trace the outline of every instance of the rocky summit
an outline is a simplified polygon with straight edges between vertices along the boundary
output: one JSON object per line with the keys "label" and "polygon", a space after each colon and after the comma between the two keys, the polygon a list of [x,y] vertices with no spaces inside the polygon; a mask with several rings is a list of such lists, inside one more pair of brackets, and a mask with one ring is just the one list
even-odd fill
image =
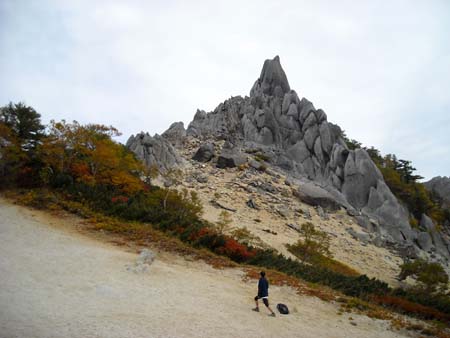
{"label": "rocky summit", "polygon": [[347,146],[340,127],[328,121],[327,114],[321,109],[316,109],[312,103],[305,98],[301,98],[291,88],[278,56],[264,62],[261,73],[250,91],[250,96],[232,97],[219,105],[212,113],[198,110],[186,130],[181,122],[175,123],[161,136],[152,137],[143,133],[130,137],[126,145],[148,165],[155,165],[164,171],[173,166],[183,168],[183,147],[195,140],[199,143],[193,159],[202,162],[217,161],[217,168],[239,167],[245,164],[259,171],[261,166],[288,176],[290,186],[296,191],[295,196],[303,202],[331,211],[343,208],[368,232],[375,234],[379,245],[390,246],[409,257],[430,257],[447,264],[450,257],[450,239],[438,230],[430,218],[423,214],[420,226],[412,228],[409,221],[409,212],[391,192],[378,168],[364,149],[351,150]]}

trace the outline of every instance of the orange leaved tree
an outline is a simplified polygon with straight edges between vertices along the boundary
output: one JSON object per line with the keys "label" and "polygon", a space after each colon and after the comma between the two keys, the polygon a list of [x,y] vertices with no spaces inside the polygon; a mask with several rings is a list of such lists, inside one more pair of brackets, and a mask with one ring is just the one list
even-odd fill
{"label": "orange leaved tree", "polygon": [[63,120],[59,122],[51,121],[48,130],[48,134],[39,147],[39,154],[44,166],[41,177],[48,183],[58,175],[67,177],[70,182],[77,182],[93,186],[98,185],[111,186],[118,189],[127,194],[133,194],[143,189],[143,184],[139,176],[143,169],[142,164],[122,145],[114,141],[111,137],[121,135],[114,127],[95,124],[81,125],[75,121],[68,123]]}

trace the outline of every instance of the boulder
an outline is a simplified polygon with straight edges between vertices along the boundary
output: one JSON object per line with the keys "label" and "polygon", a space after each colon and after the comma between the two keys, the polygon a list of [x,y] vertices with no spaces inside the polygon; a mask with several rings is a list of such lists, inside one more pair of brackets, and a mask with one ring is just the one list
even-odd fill
{"label": "boulder", "polygon": [[290,218],[292,213],[290,209],[288,207],[284,206],[280,206],[276,208],[276,212],[281,216],[286,219]]}
{"label": "boulder", "polygon": [[238,167],[247,163],[247,156],[239,151],[234,149],[223,149],[221,153],[218,158],[217,165],[218,168],[231,168]]}
{"label": "boulder", "polygon": [[143,249],[134,264],[128,264],[126,267],[127,271],[133,272],[137,274],[142,273],[146,273],[148,270],[150,266],[154,261],[156,257],[156,256],[151,250],[147,249]]}
{"label": "boulder", "polygon": [[259,188],[265,191],[273,194],[277,194],[279,192],[277,188],[268,182],[264,182],[259,185]]}
{"label": "boulder", "polygon": [[253,199],[249,199],[246,203],[246,205],[250,208],[257,210],[259,210],[259,207],[258,207]]}
{"label": "boulder", "polygon": [[318,216],[323,220],[329,220],[329,216],[327,212],[323,210],[323,209],[321,206],[317,206],[316,208]]}
{"label": "boulder", "polygon": [[308,182],[299,182],[298,188],[294,191],[294,195],[298,198],[303,202],[313,206],[320,206],[327,210],[334,211],[339,210],[341,206],[337,200],[326,190],[317,185],[316,183],[310,181]]}
{"label": "boulder", "polygon": [[311,154],[306,145],[304,140],[300,140],[287,150],[287,155],[288,153],[289,158],[297,162],[302,163],[307,159],[311,157]]}
{"label": "boulder", "polygon": [[194,177],[196,181],[200,183],[207,183],[208,181],[208,175],[204,174],[200,172],[195,172],[193,175],[193,179]]}
{"label": "boulder", "polygon": [[263,170],[264,167],[262,163],[253,159],[250,159],[249,162],[249,166],[257,170]]}
{"label": "boulder", "polygon": [[425,187],[430,191],[432,192],[442,200],[444,208],[445,207],[450,207],[450,177],[444,177],[438,176],[433,178],[429,181],[424,183]]}
{"label": "boulder", "polygon": [[365,215],[357,215],[359,216],[355,216],[355,218],[358,224],[359,225],[366,230],[370,232],[374,232],[378,229],[377,228],[374,223],[370,218]]}
{"label": "boulder", "polygon": [[315,112],[310,112],[304,123],[303,122],[302,131],[304,132],[310,127],[314,125],[317,125],[317,119],[315,114],[313,113]]}
{"label": "boulder", "polygon": [[214,144],[210,143],[204,143],[206,144],[202,144],[194,155],[192,159],[199,162],[207,162],[211,160],[215,155],[215,149]]}
{"label": "boulder", "polygon": [[366,243],[370,241],[370,235],[367,233],[358,232],[351,228],[346,228],[347,232],[354,238],[359,241]]}
{"label": "boulder", "polygon": [[305,98],[302,98],[302,100],[300,102],[299,122],[303,124],[307,117],[309,116],[310,112],[314,112],[316,110],[315,109],[312,103]]}

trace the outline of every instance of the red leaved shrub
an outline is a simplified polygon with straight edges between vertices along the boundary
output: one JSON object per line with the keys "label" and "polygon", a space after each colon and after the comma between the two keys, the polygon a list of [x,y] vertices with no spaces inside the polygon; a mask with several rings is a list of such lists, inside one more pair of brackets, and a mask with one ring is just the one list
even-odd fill
{"label": "red leaved shrub", "polygon": [[129,198],[125,196],[121,196],[122,195],[118,196],[115,196],[111,198],[111,202],[116,203],[127,203],[129,199]]}
{"label": "red leaved shrub", "polygon": [[217,248],[216,252],[220,254],[228,257],[235,261],[239,262],[243,262],[251,258],[255,255],[255,252],[248,249],[248,247],[242,244],[231,238],[227,238],[225,242],[224,246]]}
{"label": "red leaved shrub", "polygon": [[374,296],[373,299],[378,304],[389,307],[401,312],[412,315],[416,315],[421,318],[428,319],[433,319],[445,322],[450,322],[450,316],[432,308],[397,297],[393,296],[385,295],[383,296]]}

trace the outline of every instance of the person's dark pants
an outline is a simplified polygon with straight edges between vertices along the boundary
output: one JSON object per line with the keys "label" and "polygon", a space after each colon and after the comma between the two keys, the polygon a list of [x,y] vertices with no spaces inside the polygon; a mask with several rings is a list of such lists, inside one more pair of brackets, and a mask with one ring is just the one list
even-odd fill
{"label": "person's dark pants", "polygon": [[253,299],[256,301],[259,299],[262,299],[265,306],[268,307],[269,307],[269,302],[267,297],[261,297],[257,296]]}

